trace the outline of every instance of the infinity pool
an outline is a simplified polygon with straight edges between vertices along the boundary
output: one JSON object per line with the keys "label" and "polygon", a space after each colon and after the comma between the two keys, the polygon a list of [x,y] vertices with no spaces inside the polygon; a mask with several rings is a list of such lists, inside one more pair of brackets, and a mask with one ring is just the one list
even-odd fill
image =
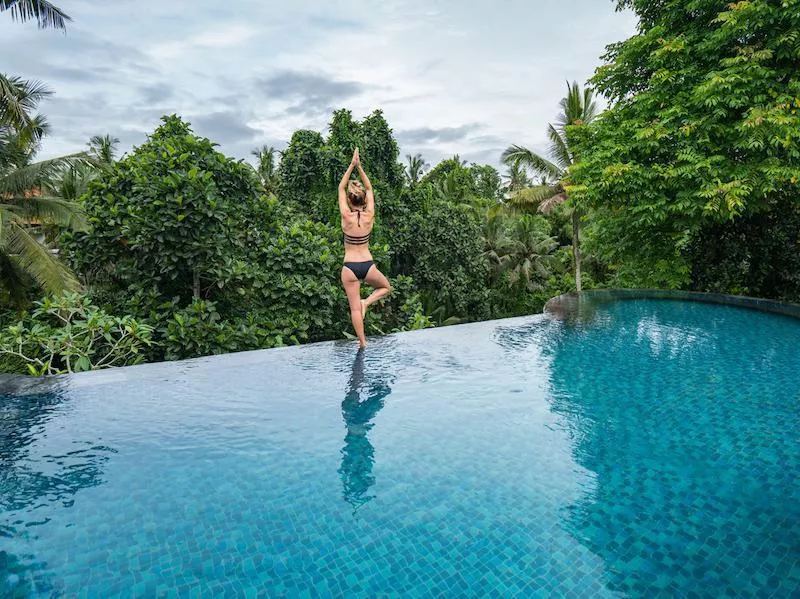
{"label": "infinity pool", "polygon": [[9,597],[346,596],[788,597],[800,594],[800,320],[736,307],[668,300],[629,300],[600,304],[577,318],[534,317],[429,330],[375,339],[363,354],[350,343],[329,343],[92,373],[48,383],[4,382],[0,406],[0,595]]}

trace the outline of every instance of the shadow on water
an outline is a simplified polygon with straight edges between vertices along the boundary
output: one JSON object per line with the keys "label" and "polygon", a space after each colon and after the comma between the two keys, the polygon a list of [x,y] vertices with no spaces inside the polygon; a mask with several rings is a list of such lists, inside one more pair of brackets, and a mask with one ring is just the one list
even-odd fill
{"label": "shadow on water", "polygon": [[48,423],[63,409],[66,397],[57,386],[53,390],[13,396],[5,385],[0,391],[0,515],[0,542],[7,547],[0,548],[0,596],[21,597],[53,590],[51,577],[47,572],[47,565],[33,555],[9,551],[11,545],[24,544],[35,532],[36,527],[47,524],[55,511],[68,508],[74,503],[76,494],[81,490],[102,484],[102,466],[115,450],[89,442],[79,443],[71,440],[68,450],[43,454],[37,442],[44,438]]}
{"label": "shadow on water", "polygon": [[603,306],[587,305],[576,314],[501,335],[499,342],[509,350],[523,350],[528,342],[540,345],[549,370],[550,408],[571,440],[575,460],[594,475],[583,497],[566,509],[562,525],[606,564],[605,583],[609,590],[627,596],[740,596],[754,596],[791,578],[793,553],[800,544],[800,493],[796,484],[800,458],[795,431],[800,429],[797,405],[800,394],[795,373],[800,371],[799,353],[790,351],[799,336],[770,315],[726,311],[718,307],[686,302],[623,302]]}
{"label": "shadow on water", "polygon": [[339,470],[343,487],[343,497],[353,508],[354,514],[364,505],[375,497],[369,490],[376,483],[372,471],[375,459],[375,451],[367,435],[374,426],[373,420],[383,407],[385,398],[392,392],[387,378],[378,371],[365,372],[365,350],[359,350],[353,363],[345,397],[341,405],[343,417],[347,431],[341,452],[342,458]]}

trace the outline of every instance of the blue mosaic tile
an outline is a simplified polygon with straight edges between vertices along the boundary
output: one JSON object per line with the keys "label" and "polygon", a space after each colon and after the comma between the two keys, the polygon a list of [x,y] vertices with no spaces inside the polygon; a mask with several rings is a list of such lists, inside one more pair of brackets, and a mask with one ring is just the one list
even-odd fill
{"label": "blue mosaic tile", "polygon": [[326,344],[81,375],[27,393],[0,396],[0,597],[711,597],[800,597],[800,350],[800,319],[725,306],[661,300],[607,301],[569,321],[540,317],[452,327],[383,338],[358,355],[349,344]]}

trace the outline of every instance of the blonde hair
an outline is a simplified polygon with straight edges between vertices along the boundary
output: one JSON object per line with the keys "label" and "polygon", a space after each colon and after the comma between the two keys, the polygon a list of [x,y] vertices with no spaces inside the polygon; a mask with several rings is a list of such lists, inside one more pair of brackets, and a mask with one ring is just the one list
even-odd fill
{"label": "blonde hair", "polygon": [[347,191],[348,199],[353,206],[363,206],[366,201],[366,192],[361,182],[352,179],[348,184]]}

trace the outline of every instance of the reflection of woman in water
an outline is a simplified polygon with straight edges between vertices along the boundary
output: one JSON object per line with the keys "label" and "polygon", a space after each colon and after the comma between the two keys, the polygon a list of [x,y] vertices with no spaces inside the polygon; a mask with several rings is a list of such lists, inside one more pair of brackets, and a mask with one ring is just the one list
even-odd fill
{"label": "reflection of woman in water", "polygon": [[[375,495],[369,495],[369,489],[375,482],[372,470],[374,459],[374,449],[368,439],[367,434],[374,425],[371,421],[384,405],[384,398],[391,393],[391,388],[384,381],[364,382],[364,350],[359,350],[353,365],[347,393],[342,403],[342,411],[347,430],[342,455],[342,461],[339,471],[342,481],[344,498],[356,510],[371,500]],[[367,397],[362,400],[361,395],[362,387]]]}

